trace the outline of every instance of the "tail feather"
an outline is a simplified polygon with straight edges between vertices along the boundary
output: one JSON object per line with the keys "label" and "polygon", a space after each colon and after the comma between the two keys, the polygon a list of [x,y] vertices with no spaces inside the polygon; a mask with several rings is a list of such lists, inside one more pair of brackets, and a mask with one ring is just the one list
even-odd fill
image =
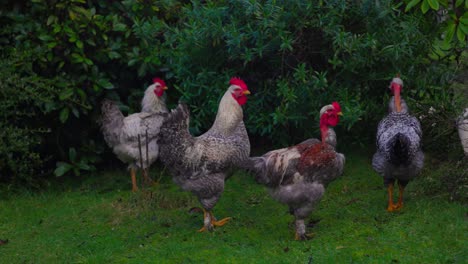
{"label": "tail feather", "polygon": [[389,160],[392,164],[399,165],[404,165],[409,163],[410,161],[410,150],[411,144],[410,140],[405,134],[399,133],[398,132],[389,142]]}
{"label": "tail feather", "polygon": [[120,143],[120,136],[123,125],[124,116],[115,102],[110,100],[106,99],[102,102],[101,109],[102,114],[100,120],[99,120],[104,138],[107,143],[111,148]]}
{"label": "tail feather", "polygon": [[266,161],[264,157],[251,157],[246,160],[247,161],[242,162],[241,167],[241,168],[246,170],[254,174],[255,176],[255,180],[259,183],[268,186],[270,186],[272,183],[267,171],[267,165]]}
{"label": "tail feather", "polygon": [[191,137],[189,132],[190,112],[187,105],[184,103],[179,103],[179,105],[169,113],[164,115],[167,115],[161,127],[160,138],[160,142],[164,144],[165,143],[171,143],[172,141],[186,137]]}

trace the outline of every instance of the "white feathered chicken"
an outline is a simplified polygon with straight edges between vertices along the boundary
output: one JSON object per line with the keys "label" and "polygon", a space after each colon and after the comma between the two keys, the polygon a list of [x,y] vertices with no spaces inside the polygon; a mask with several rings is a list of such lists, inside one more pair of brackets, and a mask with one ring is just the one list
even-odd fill
{"label": "white feathered chicken", "polygon": [[297,145],[286,148],[271,151],[259,157],[251,157],[244,167],[255,173],[256,181],[268,187],[273,198],[289,206],[290,213],[295,217],[296,232],[295,237],[296,240],[305,240],[310,236],[306,234],[304,219],[313,211],[314,207],[321,199],[325,191],[325,187],[332,181],[342,174],[345,161],[345,155],[335,152],[336,140],[336,135],[332,128],[338,124],[341,113],[341,107],[336,101],[330,105],[324,106],[320,112],[320,119],[321,141],[316,139],[309,139]]}
{"label": "white feathered chicken", "polygon": [[194,138],[189,131],[189,121],[190,115],[187,105],[181,104],[168,115],[161,128],[159,141],[160,149],[160,159],[171,172],[174,182],[184,190],[192,192],[198,199],[202,205],[204,213],[204,226],[198,231],[212,231],[215,226],[223,226],[230,218],[226,218],[218,221],[211,212],[223,192],[227,170],[232,167],[236,167],[250,156],[250,142],[243,121],[243,112],[242,107],[247,101],[246,95],[250,94],[246,84],[238,78],[232,78],[228,89],[220,101],[217,115],[213,125],[208,131],[200,136]]}
{"label": "white feathered chicken", "polygon": [[[398,77],[392,80],[390,87],[394,95],[391,99],[389,105],[389,114],[379,122],[376,141],[377,145],[377,152],[373,155],[372,165],[375,171],[379,173],[383,177],[384,183],[388,190],[388,205],[387,210],[392,211],[399,210],[403,205],[403,191],[408,182],[420,173],[424,163],[424,155],[421,149],[421,143],[422,131],[419,121],[408,113],[408,107],[403,99],[400,98],[400,92],[404,82]],[[393,203],[393,187],[396,180],[398,181],[399,189],[399,197],[397,205]]]}
{"label": "white feathered chicken", "polygon": [[130,171],[132,182],[132,191],[138,191],[136,180],[136,170],[139,168],[143,170],[143,175],[147,183],[152,181],[148,175],[147,168],[158,158],[159,148],[157,142],[157,138],[163,119],[162,113],[167,113],[164,91],[168,88],[162,79],[154,78],[153,83],[146,90],[142,102],[142,111],[125,117],[123,115],[115,102],[108,100],[103,101],[101,109],[102,114],[101,121],[101,127],[105,140],[108,145],[122,162],[127,163]]}

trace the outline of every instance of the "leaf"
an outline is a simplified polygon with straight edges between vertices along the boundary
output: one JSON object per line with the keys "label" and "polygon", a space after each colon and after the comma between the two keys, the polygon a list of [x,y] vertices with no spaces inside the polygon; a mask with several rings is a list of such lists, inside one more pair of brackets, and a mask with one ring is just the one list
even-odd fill
{"label": "leaf", "polygon": [[82,163],[81,161],[78,165],[79,168],[83,170],[89,170],[87,171],[91,170],[91,167],[83,161]]}
{"label": "leaf", "polygon": [[467,25],[460,23],[459,25],[458,23],[458,28],[460,28],[465,34],[466,36],[468,33],[468,25]]}
{"label": "leaf", "polygon": [[421,5],[421,10],[423,14],[427,13],[427,11],[428,11],[430,7],[429,8],[428,0],[423,0],[422,4]]}
{"label": "leaf", "polygon": [[438,10],[439,8],[439,4],[438,0],[428,0],[428,2],[430,6],[433,10]]}
{"label": "leaf", "polygon": [[52,15],[50,15],[47,20],[47,25],[51,25],[56,19],[56,17]]}
{"label": "leaf", "polygon": [[61,123],[65,123],[67,120],[69,116],[69,109],[66,107],[62,109],[60,113],[59,118],[61,122]]}
{"label": "leaf", "polygon": [[451,24],[447,27],[445,39],[444,41],[447,43],[448,43],[453,39],[455,32],[456,26],[455,24]]}
{"label": "leaf", "polygon": [[457,0],[455,4],[456,7],[458,7],[463,4],[464,0]]}
{"label": "leaf", "polygon": [[464,42],[466,34],[463,31],[460,26],[457,28],[456,35],[457,33],[457,37],[460,42]]}
{"label": "leaf", "polygon": [[114,51],[110,51],[108,55],[110,59],[116,59],[121,58],[121,55],[118,53]]}
{"label": "leaf", "polygon": [[62,176],[63,175],[69,171],[73,166],[67,163],[63,162],[57,162],[56,165],[56,169],[54,170],[54,174],[58,177]]}
{"label": "leaf", "polygon": [[77,48],[82,49],[83,49],[83,42],[79,40],[77,40],[75,44],[76,44]]}
{"label": "leaf", "polygon": [[418,4],[421,0],[413,0],[411,1],[407,4],[407,5],[405,9],[405,12],[407,12],[413,7]]}
{"label": "leaf", "polygon": [[43,41],[50,41],[54,39],[54,38],[49,35],[45,34],[43,34],[38,37],[38,38]]}
{"label": "leaf", "polygon": [[59,99],[62,101],[71,97],[72,96],[74,92],[72,88],[68,88],[66,89],[61,91],[61,93],[59,95]]}
{"label": "leaf", "polygon": [[103,78],[101,79],[99,79],[97,83],[98,83],[99,86],[105,89],[114,89],[114,88],[113,84],[108,80]]}
{"label": "leaf", "polygon": [[69,158],[72,163],[75,163],[77,155],[75,148],[70,148],[69,151]]}
{"label": "leaf", "polygon": [[77,108],[73,107],[72,109],[72,113],[73,113],[75,117],[79,118],[80,117],[80,113]]}
{"label": "leaf", "polygon": [[125,31],[127,27],[126,26],[125,24],[121,23],[115,23],[113,26],[114,31]]}

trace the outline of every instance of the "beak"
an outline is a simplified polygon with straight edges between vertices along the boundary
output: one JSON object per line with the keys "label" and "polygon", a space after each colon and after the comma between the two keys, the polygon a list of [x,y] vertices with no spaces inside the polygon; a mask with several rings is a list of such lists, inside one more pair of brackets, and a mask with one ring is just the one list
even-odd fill
{"label": "beak", "polygon": [[163,90],[167,90],[168,88],[169,87],[165,86],[164,85]]}
{"label": "beak", "polygon": [[242,92],[244,93],[242,94],[246,95],[250,95],[251,94],[249,90],[246,90]]}
{"label": "beak", "polygon": [[343,113],[342,112],[338,112],[337,115],[339,116],[343,116]]}

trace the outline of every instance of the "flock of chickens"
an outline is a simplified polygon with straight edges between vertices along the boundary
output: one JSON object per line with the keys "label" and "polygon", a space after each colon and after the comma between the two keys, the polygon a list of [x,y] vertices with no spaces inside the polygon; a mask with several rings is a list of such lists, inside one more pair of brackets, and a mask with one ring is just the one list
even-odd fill
{"label": "flock of chickens", "polygon": [[[211,128],[205,133],[197,137],[192,136],[189,131],[190,115],[188,106],[182,102],[170,112],[166,109],[164,91],[168,88],[163,80],[155,78],[152,85],[147,88],[142,103],[142,112],[124,117],[115,102],[105,100],[102,105],[102,132],[107,143],[120,160],[129,164],[133,187],[132,191],[137,191],[136,176],[137,168],[142,170],[145,181],[150,182],[147,170],[152,163],[158,159],[169,169],[175,183],[183,189],[196,195],[203,208],[204,216],[203,226],[199,231],[212,231],[215,227],[225,225],[230,218],[216,219],[212,211],[224,190],[224,183],[230,168],[239,168],[247,170],[254,174],[257,181],[269,189],[272,197],[278,201],[287,205],[291,214],[295,217],[295,240],[304,240],[310,237],[306,232],[305,218],[311,213],[324,194],[327,185],[342,174],[345,162],[344,155],[335,151],[337,141],[333,127],[337,125],[342,114],[340,105],[336,102],[325,106],[320,110],[320,123],[321,139],[308,139],[297,145],[271,151],[259,157],[250,157],[250,142],[243,120],[242,106],[247,102],[247,97],[250,93],[245,82],[238,78],[231,78],[230,85],[220,101],[216,118]],[[403,204],[402,198],[403,190],[407,183],[420,172],[423,165],[424,156],[421,150],[421,129],[418,120],[409,114],[407,104],[399,97],[403,83],[400,78],[393,78],[390,87],[394,95],[389,103],[389,114],[379,123],[377,135],[377,149],[372,162],[374,169],[383,176],[385,185],[388,189],[388,211],[399,210]],[[393,204],[393,184],[398,181],[400,196],[397,204]]]}

